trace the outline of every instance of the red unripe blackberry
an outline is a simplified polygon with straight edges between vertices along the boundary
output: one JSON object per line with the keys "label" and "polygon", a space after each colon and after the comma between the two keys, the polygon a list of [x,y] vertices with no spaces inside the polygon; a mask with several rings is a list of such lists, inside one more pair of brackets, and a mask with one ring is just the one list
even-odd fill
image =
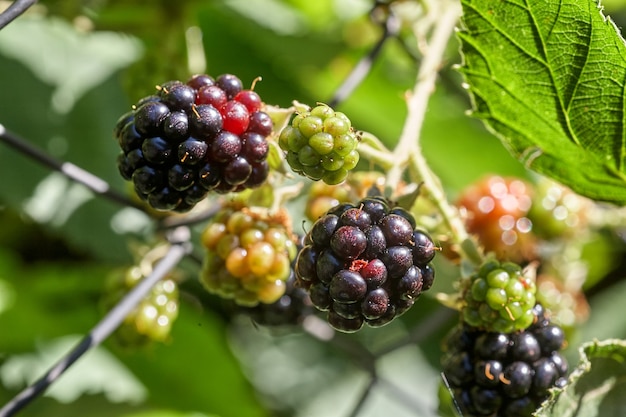
{"label": "red unripe blackberry", "polygon": [[465,214],[465,220],[468,232],[476,235],[487,252],[494,252],[498,259],[507,260],[520,263],[535,259],[536,255],[536,238],[532,231],[532,223],[528,216],[532,201],[532,186],[521,179],[492,176],[480,180],[466,188],[461,194],[456,203]]}

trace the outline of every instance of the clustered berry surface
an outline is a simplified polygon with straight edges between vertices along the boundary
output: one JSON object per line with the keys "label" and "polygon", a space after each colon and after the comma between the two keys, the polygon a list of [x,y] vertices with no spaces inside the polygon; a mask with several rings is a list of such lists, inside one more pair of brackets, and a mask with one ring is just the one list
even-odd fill
{"label": "clustered berry surface", "polygon": [[308,290],[312,302],[317,309],[328,312],[327,320],[335,329],[346,332],[358,331],[365,323],[374,327],[386,324],[409,309],[422,292],[430,288],[434,279],[434,270],[430,264],[436,252],[436,247],[428,235],[417,229],[413,215],[399,207],[391,208],[384,198],[368,197],[355,204],[344,203],[335,207],[317,221],[305,238],[304,247],[299,253],[296,263],[296,275],[299,285]]}
{"label": "clustered berry surface", "polygon": [[442,359],[443,370],[456,402],[464,416],[521,417],[529,417],[549,395],[549,389],[553,387],[564,387],[568,368],[566,360],[559,352],[564,344],[564,331],[550,321],[541,305],[537,304],[533,311],[535,321],[527,330],[510,333],[488,332],[474,328],[465,324],[460,324],[453,328],[444,341],[443,346],[444,355]]}
{"label": "clustered berry surface", "polygon": [[219,193],[235,192],[261,185],[268,176],[269,166],[266,160],[269,148],[266,138],[272,131],[273,126],[269,115],[261,110],[262,101],[256,92],[243,89],[242,82],[235,75],[225,74],[214,79],[207,75],[196,75],[184,83],[180,81],[171,81],[158,86],[156,94],[140,99],[131,110],[118,120],[114,133],[122,151],[118,159],[118,169],[125,179],[133,182],[137,195],[155,209],[184,212],[192,208],[211,191]]}
{"label": "clustered berry surface", "polygon": [[[153,341],[164,342],[169,338],[171,328],[178,315],[179,305],[179,292],[177,282],[170,278],[165,278],[156,284],[149,293],[125,319],[114,334],[116,340],[121,346],[133,347],[146,345]],[[107,284],[103,306],[107,311],[118,303],[126,293],[137,285],[145,276],[140,267],[133,267],[119,273],[113,274]]]}
{"label": "clustered berry surface", "polygon": [[504,332],[505,333],[528,328],[532,323],[534,318],[533,311],[536,301],[536,285],[533,279],[524,275],[520,266],[510,262],[501,263],[496,260],[487,260],[476,273],[471,276],[463,295],[464,304],[462,310],[463,320],[469,325],[490,331]]}
{"label": "clustered berry surface", "polygon": [[316,181],[321,180],[328,184],[339,184],[345,180],[349,171],[355,168],[359,160],[359,154],[357,150],[358,139],[352,129],[351,122],[346,115],[340,112],[336,112],[329,106],[321,104],[307,112],[298,113],[289,125],[283,129],[279,137],[279,145],[286,153],[286,160],[294,171]]}
{"label": "clustered berry surface", "polygon": [[252,307],[260,303],[271,304],[280,299],[285,293],[291,269],[291,262],[295,258],[297,249],[288,226],[289,220],[286,212],[281,212],[277,215],[271,215],[265,210],[255,211],[251,209],[226,207],[215,216],[203,232],[201,241],[206,250],[203,266],[200,277],[203,285],[208,291],[227,299],[233,299],[239,305]]}

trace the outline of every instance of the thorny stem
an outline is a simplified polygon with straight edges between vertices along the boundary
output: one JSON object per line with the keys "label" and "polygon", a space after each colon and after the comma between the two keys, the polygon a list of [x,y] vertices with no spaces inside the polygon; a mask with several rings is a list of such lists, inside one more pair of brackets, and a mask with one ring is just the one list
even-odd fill
{"label": "thorny stem", "polygon": [[399,181],[408,165],[413,181],[421,184],[425,194],[436,206],[450,232],[453,243],[457,244],[464,258],[480,262],[473,253],[467,253],[461,244],[469,241],[469,236],[460,217],[458,211],[448,202],[439,178],[433,173],[423,155],[420,142],[420,135],[423,125],[428,104],[431,95],[435,89],[438,71],[444,58],[445,51],[461,13],[460,5],[456,1],[442,0],[432,6],[424,20],[434,25],[428,44],[421,45],[424,31],[423,27],[415,26],[415,33],[419,43],[424,52],[414,88],[407,98],[408,114],[398,144],[393,152],[394,165],[387,175],[387,184],[393,188]]}

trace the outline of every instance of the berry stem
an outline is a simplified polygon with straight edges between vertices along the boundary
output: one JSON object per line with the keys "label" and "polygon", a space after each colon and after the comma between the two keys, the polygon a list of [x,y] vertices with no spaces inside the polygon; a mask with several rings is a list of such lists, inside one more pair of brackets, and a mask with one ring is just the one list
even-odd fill
{"label": "berry stem", "polygon": [[[446,0],[431,4],[428,14],[424,16],[424,25],[415,25],[415,33],[419,46],[424,52],[413,91],[407,95],[408,114],[398,143],[393,153],[393,159],[397,162],[387,174],[387,184],[393,187],[399,182],[405,169],[409,167],[412,180],[417,183],[421,183],[425,194],[436,206],[450,232],[453,243],[459,246],[459,251],[464,258],[478,264],[482,261],[482,257],[470,238],[458,212],[448,201],[439,179],[429,166],[422,152],[420,141],[420,136],[430,96],[435,89],[438,71],[442,63],[446,49],[461,13],[460,5],[455,1]],[[428,44],[424,44],[425,33],[429,30],[429,24],[434,26]]]}
{"label": "berry stem", "polygon": [[367,132],[358,132],[360,137],[360,142],[358,148],[359,154],[364,158],[373,163],[380,165],[385,170],[389,170],[393,168],[396,163],[393,155],[378,138]]}
{"label": "berry stem", "polygon": [[145,278],[126,294],[115,307],[111,309],[103,319],[79,342],[77,346],[62,358],[54,365],[38,380],[20,392],[0,409],[0,417],[10,417],[26,406],[41,394],[87,351],[103,342],[123,321],[126,316],[142,301],[156,283],[168,274],[184,256],[190,253],[192,247],[189,242],[190,232],[188,228],[179,228],[170,234],[169,239],[173,242],[164,256],[156,265],[150,275]]}

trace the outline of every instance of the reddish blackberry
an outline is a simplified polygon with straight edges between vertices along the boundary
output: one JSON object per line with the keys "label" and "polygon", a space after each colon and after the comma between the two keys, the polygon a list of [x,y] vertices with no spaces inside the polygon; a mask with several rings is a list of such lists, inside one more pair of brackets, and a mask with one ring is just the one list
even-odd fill
{"label": "reddish blackberry", "polygon": [[266,160],[269,148],[266,138],[272,131],[271,118],[261,110],[262,102],[258,94],[250,90],[243,90],[241,81],[233,75],[226,74],[214,79],[207,75],[196,75],[186,82],[171,81],[158,86],[156,94],[141,99],[131,111],[120,117],[114,129],[114,134],[122,150],[117,162],[120,173],[125,179],[133,182],[135,190],[139,197],[158,210],[188,211],[211,191],[223,193],[258,187],[265,181],[269,171],[269,166]]}
{"label": "reddish blackberry", "polygon": [[457,203],[466,215],[466,227],[469,232],[476,235],[486,250],[494,252],[497,258],[520,263],[535,259],[537,246],[536,237],[532,232],[533,225],[527,216],[532,202],[532,187],[521,179],[490,176],[476,182],[465,189],[460,196]]}
{"label": "reddish blackberry", "polygon": [[[164,342],[169,338],[171,328],[178,315],[179,295],[177,282],[170,278],[166,278],[156,284],[144,299],[124,320],[114,334],[116,340],[121,346],[133,347],[146,345],[153,341]],[[126,270],[115,272],[109,279],[102,304],[103,309],[107,311],[119,302],[122,297],[151,271],[144,271],[139,267],[133,267]]]}
{"label": "reddish blackberry", "polygon": [[359,160],[359,154],[356,149],[358,144],[358,140],[351,126],[350,120],[342,113],[336,112],[327,105],[321,104],[310,111],[298,114],[292,121],[281,133],[279,139],[279,145],[286,153],[286,160],[294,171],[314,180],[322,180],[328,184],[339,184],[345,180],[349,171],[355,168]]}
{"label": "reddish blackberry", "polygon": [[536,322],[526,330],[510,333],[485,332],[464,324],[457,325],[444,340],[442,361],[444,373],[463,416],[529,417],[548,396],[549,388],[565,386],[568,368],[566,361],[559,351],[564,345],[563,331],[546,317],[541,306],[537,305],[533,311]]}
{"label": "reddish blackberry", "polygon": [[305,246],[299,253],[296,264],[296,275],[299,285],[309,290],[312,302],[320,311],[328,311],[328,322],[338,330],[347,332],[359,330],[364,323],[374,326],[382,326],[408,310],[421,293],[429,288],[435,273],[429,263],[434,257],[436,250],[434,243],[424,232],[414,229],[412,216],[408,219],[408,213],[397,214],[382,197],[368,197],[355,204],[344,203],[333,208],[324,216],[317,220],[305,238]]}
{"label": "reddish blackberry", "polygon": [[213,218],[202,234],[202,244],[206,250],[205,258],[200,277],[202,283],[208,291],[227,299],[233,299],[238,305],[251,307],[259,303],[272,304],[282,297],[286,289],[286,283],[292,269],[291,262],[295,257],[297,249],[291,235],[288,215],[285,210],[272,215],[265,209],[242,208],[233,206],[225,208]]}

